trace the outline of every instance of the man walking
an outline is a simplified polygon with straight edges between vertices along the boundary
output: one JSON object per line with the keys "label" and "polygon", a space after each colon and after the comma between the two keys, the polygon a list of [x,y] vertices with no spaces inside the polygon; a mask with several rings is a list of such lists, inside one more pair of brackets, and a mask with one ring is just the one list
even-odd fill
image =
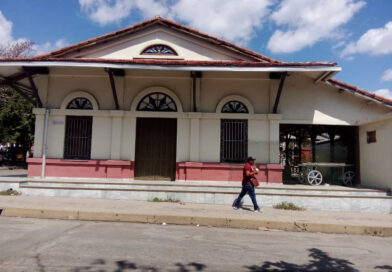
{"label": "man walking", "polygon": [[255,158],[251,157],[248,157],[246,163],[243,168],[242,190],[235,202],[234,201],[233,208],[236,210],[240,208],[242,198],[247,194],[249,195],[253,203],[255,212],[261,212],[261,211],[257,203],[256,198],[255,189],[252,180],[254,177],[254,175],[258,174],[259,170],[258,169],[254,167]]}

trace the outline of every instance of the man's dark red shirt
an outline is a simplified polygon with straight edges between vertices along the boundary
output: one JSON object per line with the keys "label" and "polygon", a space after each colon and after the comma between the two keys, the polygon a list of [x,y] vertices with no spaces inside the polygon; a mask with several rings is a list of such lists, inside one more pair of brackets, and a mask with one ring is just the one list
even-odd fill
{"label": "man's dark red shirt", "polygon": [[247,176],[246,174],[247,170],[248,172],[252,172],[252,166],[248,163],[246,163],[243,168],[243,178],[242,183],[243,185],[252,184],[251,180],[252,176]]}

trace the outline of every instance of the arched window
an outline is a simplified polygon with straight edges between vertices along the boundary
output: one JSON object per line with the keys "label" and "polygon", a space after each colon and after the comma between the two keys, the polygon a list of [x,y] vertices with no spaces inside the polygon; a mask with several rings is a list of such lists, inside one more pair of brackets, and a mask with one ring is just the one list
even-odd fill
{"label": "arched window", "polygon": [[236,101],[228,101],[222,108],[222,113],[249,113],[249,112],[247,108],[242,102]]}
{"label": "arched window", "polygon": [[178,55],[175,50],[170,47],[166,45],[160,44],[155,44],[157,45],[153,45],[146,48],[142,51],[141,55],[161,55],[176,56]]}
{"label": "arched window", "polygon": [[158,111],[173,112],[177,112],[177,107],[175,103],[172,98],[165,94],[163,93],[155,92],[147,95],[140,101],[137,107],[138,112],[139,111]]}
{"label": "arched window", "polygon": [[82,97],[78,97],[74,99],[67,105],[67,109],[71,109],[86,110],[92,110],[93,108],[93,106],[91,102],[86,98]]}

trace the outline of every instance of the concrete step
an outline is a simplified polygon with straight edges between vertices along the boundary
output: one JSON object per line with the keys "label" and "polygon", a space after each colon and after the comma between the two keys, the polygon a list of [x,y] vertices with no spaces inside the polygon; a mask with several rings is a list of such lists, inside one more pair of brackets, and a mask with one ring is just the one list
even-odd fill
{"label": "concrete step", "polygon": [[[172,182],[163,183],[139,182],[109,182],[105,183],[101,182],[49,181],[44,182],[40,181],[30,181],[21,184],[20,188],[35,188],[39,187],[46,188],[57,188],[62,189],[66,188],[73,189],[100,190],[98,189],[115,190],[144,191],[154,192],[158,191],[171,192],[190,192],[201,193],[205,192],[226,193],[233,193],[237,194],[242,189],[240,184],[227,185],[209,184],[191,184]],[[284,186],[280,187],[276,186],[261,186],[257,188],[257,193],[267,194],[290,195],[312,195],[335,196],[370,196],[377,197],[388,196],[387,192],[378,190],[340,187],[341,188],[329,188],[324,186],[320,188],[308,186],[307,187]]]}
{"label": "concrete step", "polygon": [[[73,184],[57,182],[53,183],[39,182],[29,182],[20,185],[19,190],[24,195],[88,198],[116,199],[133,200],[153,200],[155,197],[165,201],[178,201],[186,203],[194,203],[217,204],[231,205],[238,195],[240,186],[212,186],[180,186],[176,184],[172,186],[168,186],[145,184],[103,184],[82,184],[84,183]],[[351,211],[362,212],[375,212],[392,213],[392,197],[385,195],[361,195],[355,190],[344,192],[331,191],[335,193],[334,194],[324,189],[317,190],[311,189],[309,191],[301,190],[298,192],[292,189],[280,190],[257,188],[257,198],[258,202],[265,206],[272,206],[284,201],[293,203],[306,209],[323,210]],[[244,205],[252,205],[248,197],[244,197]]]}

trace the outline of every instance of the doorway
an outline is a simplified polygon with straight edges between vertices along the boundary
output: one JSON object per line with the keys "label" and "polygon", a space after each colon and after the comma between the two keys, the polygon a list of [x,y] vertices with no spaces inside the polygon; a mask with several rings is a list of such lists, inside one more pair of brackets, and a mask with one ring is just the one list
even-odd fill
{"label": "doorway", "polygon": [[136,133],[135,175],[135,179],[154,180],[175,180],[176,154],[177,130],[177,119],[171,118],[137,118]]}

